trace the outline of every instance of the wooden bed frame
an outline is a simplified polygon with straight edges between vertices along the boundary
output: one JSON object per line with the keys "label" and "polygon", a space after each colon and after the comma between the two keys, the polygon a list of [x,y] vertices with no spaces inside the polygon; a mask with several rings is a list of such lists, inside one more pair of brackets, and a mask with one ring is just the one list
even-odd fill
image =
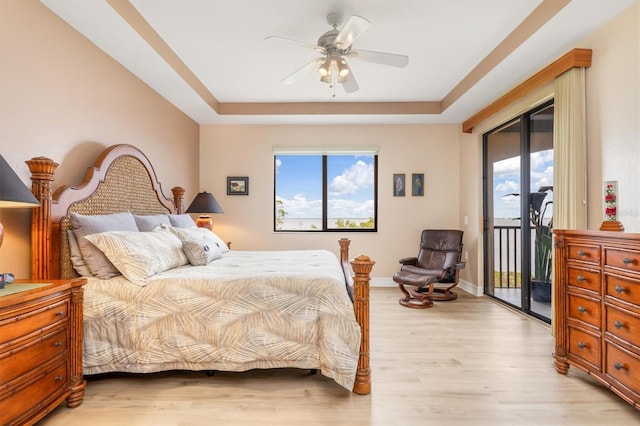
{"label": "wooden bed frame", "polygon": [[[93,167],[88,168],[84,181],[78,186],[61,186],[52,195],[52,185],[58,164],[46,157],[36,157],[26,161],[31,173],[32,191],[40,202],[40,207],[33,210],[32,219],[32,278],[42,280],[78,277],[71,263],[67,230],[71,229],[70,216],[72,212],[89,215],[111,214],[129,210],[134,214],[183,213],[183,197],[185,190],[180,187],[172,188],[173,200],[166,198],[158,181],[153,167],[147,157],[132,145],[115,145],[106,149],[98,158]],[[369,350],[369,293],[370,273],[375,262],[363,255],[349,261],[349,239],[343,238],[339,240],[340,260],[347,284],[347,289],[353,301],[355,316],[361,328],[361,346],[353,392],[357,394],[369,394],[371,390],[371,376]]]}

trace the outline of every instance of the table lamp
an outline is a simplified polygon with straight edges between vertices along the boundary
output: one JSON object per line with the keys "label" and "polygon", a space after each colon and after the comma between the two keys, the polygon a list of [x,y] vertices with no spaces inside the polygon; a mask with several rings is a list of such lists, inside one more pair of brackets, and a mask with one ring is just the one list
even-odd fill
{"label": "table lamp", "polygon": [[198,193],[186,211],[186,213],[200,214],[195,224],[199,227],[202,227],[211,230],[213,225],[213,219],[206,213],[223,213],[222,209],[212,194],[205,191],[205,192]]}
{"label": "table lamp", "polygon": [[[0,208],[14,208],[37,207],[39,204],[38,200],[16,174],[4,158],[0,154]],[[5,283],[11,283],[15,277],[10,273],[0,273],[0,289],[3,288]],[[4,228],[0,221],[0,247],[1,247],[4,235]]]}

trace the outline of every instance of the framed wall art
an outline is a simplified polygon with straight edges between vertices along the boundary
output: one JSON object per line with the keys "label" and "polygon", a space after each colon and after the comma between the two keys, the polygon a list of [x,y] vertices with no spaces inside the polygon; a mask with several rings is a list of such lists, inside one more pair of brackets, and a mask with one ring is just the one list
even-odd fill
{"label": "framed wall art", "polygon": [[393,174],[393,195],[396,196],[404,197],[405,195],[405,174]]}
{"label": "framed wall art", "polygon": [[249,195],[249,177],[227,177],[227,195]]}
{"label": "framed wall art", "polygon": [[422,173],[416,173],[412,174],[412,196],[424,196],[424,174]]}

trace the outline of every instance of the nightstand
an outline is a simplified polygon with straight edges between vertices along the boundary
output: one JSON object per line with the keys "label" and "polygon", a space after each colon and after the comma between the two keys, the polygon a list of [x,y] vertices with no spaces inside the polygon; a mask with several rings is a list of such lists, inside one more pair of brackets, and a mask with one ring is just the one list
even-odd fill
{"label": "nightstand", "polygon": [[82,372],[83,289],[86,279],[37,281],[17,280],[0,291],[0,425],[30,425],[42,418],[66,399],[67,405],[72,408],[81,405],[86,384]]}

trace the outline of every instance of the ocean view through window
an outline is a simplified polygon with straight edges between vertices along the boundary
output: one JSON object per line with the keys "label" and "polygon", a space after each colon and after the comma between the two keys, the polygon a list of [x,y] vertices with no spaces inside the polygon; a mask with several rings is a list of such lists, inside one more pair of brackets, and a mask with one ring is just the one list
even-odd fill
{"label": "ocean view through window", "polygon": [[376,215],[377,209],[377,155],[370,152],[356,153],[343,153],[320,154],[312,153],[275,153],[274,158],[275,184],[274,211],[274,231],[375,231],[377,227]]}

